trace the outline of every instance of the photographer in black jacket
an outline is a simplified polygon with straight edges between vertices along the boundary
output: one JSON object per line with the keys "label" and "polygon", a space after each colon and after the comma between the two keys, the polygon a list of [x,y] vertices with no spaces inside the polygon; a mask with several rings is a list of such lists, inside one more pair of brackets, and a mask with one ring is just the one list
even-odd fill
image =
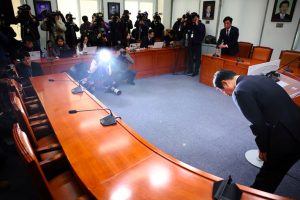
{"label": "photographer in black jacket", "polygon": [[73,48],[77,46],[77,39],[76,32],[80,31],[79,30],[78,26],[72,20],[76,18],[73,18],[72,14],[70,14],[70,13],[66,15],[66,24],[65,22],[66,29],[65,36],[67,45],[71,48]]}
{"label": "photographer in black jacket", "polygon": [[151,25],[150,25],[154,32],[155,36],[154,40],[156,41],[160,41],[163,40],[164,32],[164,26],[161,22],[161,18],[159,13],[157,12],[156,12],[153,17],[153,21],[151,23]]}
{"label": "photographer in black jacket", "polygon": [[38,30],[39,22],[36,17],[32,15],[30,6],[26,4],[23,5],[18,7],[18,14],[16,17],[16,23],[20,23],[21,25],[21,37],[23,41],[26,38],[31,38],[33,42],[34,46],[34,48],[40,49],[40,35]]}

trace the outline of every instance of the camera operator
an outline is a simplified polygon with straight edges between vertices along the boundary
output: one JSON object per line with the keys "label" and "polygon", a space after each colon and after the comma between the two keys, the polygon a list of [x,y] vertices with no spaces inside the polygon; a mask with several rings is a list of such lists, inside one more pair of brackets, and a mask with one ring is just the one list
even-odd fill
{"label": "camera operator", "polygon": [[131,57],[126,51],[125,49],[121,48],[121,46],[117,46],[114,48],[112,64],[114,70],[113,73],[115,77],[115,80],[119,83],[125,82],[131,85],[135,85],[134,80],[136,75],[136,71],[134,70],[129,69],[129,65],[134,64],[134,60]]}
{"label": "camera operator", "polygon": [[103,14],[101,13],[94,13],[92,17],[91,32],[90,39],[91,37],[91,42],[92,46],[97,46],[99,47],[108,46],[109,41],[107,36],[109,31],[109,27],[107,23],[105,21],[104,23]]}
{"label": "camera operator", "polygon": [[88,21],[88,17],[86,16],[82,16],[83,23],[80,25],[80,32],[81,36],[84,35],[85,35],[89,36],[90,34],[91,22]]}
{"label": "camera operator", "polygon": [[76,32],[80,31],[79,30],[78,26],[72,20],[76,18],[73,18],[72,14],[68,13],[70,14],[66,14],[66,20],[67,20],[65,24],[66,28],[65,36],[67,45],[71,48],[73,48],[77,46],[77,39]]}
{"label": "camera operator", "polygon": [[147,19],[146,12],[144,13],[139,12],[137,16],[137,19],[134,26],[136,27],[135,31],[133,35],[134,38],[139,42],[144,38],[146,37],[151,23],[149,19]]}
{"label": "camera operator", "polygon": [[129,34],[130,32],[130,31],[133,27],[132,21],[130,19],[130,14],[131,14],[128,10],[124,10],[124,11],[121,18],[122,28],[122,41],[126,40],[128,32]]}
{"label": "camera operator", "polygon": [[109,37],[110,35],[110,46],[114,46],[119,45],[121,44],[122,36],[123,24],[122,24],[120,19],[117,15],[113,15],[110,22],[109,21],[110,32]]}
{"label": "camera operator", "polygon": [[32,15],[30,6],[26,4],[23,5],[18,7],[18,14],[16,17],[16,23],[20,23],[21,25],[21,36],[22,40],[23,40],[30,37],[31,38],[33,42],[34,48],[40,49],[40,35],[38,30],[39,22],[36,17]]}
{"label": "camera operator", "polygon": [[4,14],[0,13],[0,30],[1,36],[0,45],[2,49],[2,51],[0,51],[0,53],[2,53],[4,54],[0,56],[0,60],[3,66],[11,63],[11,62],[15,63],[17,62],[16,60],[18,56],[16,50],[21,48],[22,44],[22,43],[15,39],[16,35],[16,34],[12,28],[11,28],[9,23],[6,21],[5,16]]}
{"label": "camera operator", "polygon": [[106,92],[113,92],[118,95],[122,93],[121,92],[117,87],[116,67],[117,67],[113,62],[114,58],[111,57],[112,53],[112,51],[104,48],[100,48],[96,55],[96,56],[92,61],[89,69],[88,72],[90,74],[88,80],[96,85],[94,86],[101,86],[105,88]]}
{"label": "camera operator", "polygon": [[130,32],[130,31],[133,27],[132,20],[131,22],[130,17],[131,13],[127,10],[124,10],[123,15],[122,13],[121,21],[123,25],[123,30],[124,32],[122,33],[128,32],[126,33]]}
{"label": "camera operator", "polygon": [[51,40],[54,44],[55,42],[55,38],[59,35],[61,35],[64,39],[65,37],[65,33],[66,29],[64,16],[58,11],[57,12],[47,13],[45,13],[45,16],[41,25],[41,29],[45,31],[49,31],[49,40]]}
{"label": "camera operator", "polygon": [[192,23],[191,26],[187,25],[187,30],[186,32],[188,40],[188,68],[187,75],[194,76],[198,75],[199,72],[201,55],[202,42],[205,36],[206,32],[205,25],[199,20],[199,16],[196,12],[192,13],[191,14]]}
{"label": "camera operator", "polygon": [[161,18],[159,13],[157,11],[153,17],[153,21],[151,23],[150,27],[154,30],[155,36],[154,40],[157,41],[161,41],[163,39],[164,33],[164,26],[161,22]]}

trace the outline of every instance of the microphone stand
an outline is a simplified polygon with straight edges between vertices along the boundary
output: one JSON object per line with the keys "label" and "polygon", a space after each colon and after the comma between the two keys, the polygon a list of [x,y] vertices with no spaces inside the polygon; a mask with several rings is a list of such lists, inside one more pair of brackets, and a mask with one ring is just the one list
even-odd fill
{"label": "microphone stand", "polygon": [[[71,92],[74,94],[83,93],[84,91],[84,90],[83,86],[79,83],[84,79],[78,81],[78,86],[72,89]],[[70,80],[60,80],[52,79],[48,79],[49,82],[62,81],[62,82],[67,81],[72,81]]]}
{"label": "microphone stand", "polygon": [[104,126],[106,126],[115,125],[117,121],[116,120],[117,118],[121,118],[119,117],[114,117],[114,115],[113,115],[111,110],[107,108],[104,108],[100,109],[92,109],[76,110],[69,110],[68,113],[71,114],[75,114],[79,112],[94,111],[103,110],[107,110],[111,113],[106,116],[100,119],[100,123]]}

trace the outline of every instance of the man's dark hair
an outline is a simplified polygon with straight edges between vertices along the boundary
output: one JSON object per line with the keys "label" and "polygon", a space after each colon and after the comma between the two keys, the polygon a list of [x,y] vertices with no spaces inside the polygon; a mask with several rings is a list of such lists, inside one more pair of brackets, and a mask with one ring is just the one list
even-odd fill
{"label": "man's dark hair", "polygon": [[87,22],[88,21],[88,17],[86,16],[82,16],[82,18],[83,22]]}
{"label": "man's dark hair", "polygon": [[288,2],[290,1],[284,0],[286,1],[283,1],[280,3],[279,8],[281,8],[283,4],[288,4],[288,8],[290,3]]}
{"label": "man's dark hair", "polygon": [[154,30],[153,29],[149,29],[148,32],[148,34],[154,33]]}
{"label": "man's dark hair", "polygon": [[27,41],[33,42],[33,40],[31,36],[25,36],[23,40],[23,44],[24,43]]}
{"label": "man's dark hair", "polygon": [[62,35],[57,35],[56,39],[55,40],[56,44],[57,42],[57,41],[61,39],[61,40],[65,41],[65,40]]}
{"label": "man's dark hair", "polygon": [[229,80],[233,79],[236,74],[235,72],[228,70],[219,70],[221,71],[217,71],[214,75],[213,83],[214,87],[216,87],[220,89],[224,89],[223,86],[222,81],[225,80]]}
{"label": "man's dark hair", "polygon": [[22,60],[26,57],[30,57],[30,56],[29,52],[25,51],[20,55],[20,59]]}
{"label": "man's dark hair", "polygon": [[223,20],[223,23],[228,20],[229,20],[231,24],[233,20],[230,16],[226,16]]}

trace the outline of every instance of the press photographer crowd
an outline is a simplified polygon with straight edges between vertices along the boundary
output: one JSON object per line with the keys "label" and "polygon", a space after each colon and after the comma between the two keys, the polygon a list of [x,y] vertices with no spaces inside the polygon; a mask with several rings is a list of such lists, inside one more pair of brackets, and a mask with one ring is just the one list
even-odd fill
{"label": "press photographer crowd", "polygon": [[[110,92],[115,92],[115,94],[122,94],[119,90],[114,90],[120,84],[125,82],[134,85],[134,81],[136,72],[130,69],[130,64],[133,64],[133,60],[127,52],[136,50],[129,47],[133,44],[139,44],[138,48],[147,48],[153,46],[155,42],[163,42],[164,47],[168,46],[173,47],[178,44],[188,47],[188,63],[186,74],[192,76],[196,76],[199,72],[197,67],[200,63],[201,47],[202,40],[205,36],[205,25],[200,21],[198,13],[186,13],[174,23],[173,29],[166,29],[161,22],[161,13],[156,12],[153,17],[153,20],[148,19],[148,13],[139,11],[134,25],[130,19],[131,14],[128,10],[124,10],[122,16],[112,15],[109,22],[104,21],[103,13],[93,13],[91,23],[88,16],[82,16],[83,23],[79,26],[75,25],[73,16],[70,12],[64,16],[60,11],[50,12],[46,10],[41,13],[43,17],[43,21],[38,21],[37,17],[33,15],[29,5],[25,4],[17,8],[18,12],[14,22],[8,22],[3,14],[0,15],[1,57],[1,77],[9,77],[14,70],[19,78],[18,81],[24,85],[30,84],[29,78],[32,76],[42,75],[43,72],[40,65],[31,61],[29,52],[40,51],[40,56],[49,59],[54,59],[62,57],[67,52],[71,52],[71,54],[82,54],[87,47],[97,47],[97,53],[95,58],[89,66],[82,67],[83,63],[78,63],[78,65],[73,67],[73,71],[80,68],[86,69],[86,76],[75,80],[83,82],[81,83],[92,92],[101,87]],[[22,41],[15,40],[16,34],[10,26],[11,23],[20,24]],[[39,25],[42,31],[46,31],[47,40],[45,49],[41,49],[40,40]],[[108,51],[108,54],[101,53],[102,50]],[[81,33],[78,39],[76,32]],[[74,77],[79,74],[73,73]]]}

